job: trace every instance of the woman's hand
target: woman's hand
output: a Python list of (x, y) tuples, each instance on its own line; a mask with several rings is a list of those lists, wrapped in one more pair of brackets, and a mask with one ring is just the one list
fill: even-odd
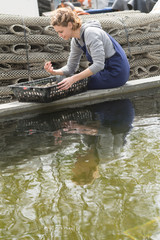
[(90, 71), (90, 69), (88, 68), (83, 71), (70, 77), (68, 77), (64, 79), (60, 82), (59, 81), (58, 86), (59, 90), (65, 90), (69, 89), (72, 85), (74, 83), (80, 80), (88, 77), (94, 74)]
[(61, 90), (66, 90), (70, 88), (75, 81), (74, 78), (74, 76), (70, 77), (64, 79), (60, 82), (58, 84), (58, 88)]
[(56, 75), (57, 71), (53, 69), (53, 67), (51, 63), (51, 61), (49, 61), (45, 63), (44, 68), (47, 72), (53, 75)]

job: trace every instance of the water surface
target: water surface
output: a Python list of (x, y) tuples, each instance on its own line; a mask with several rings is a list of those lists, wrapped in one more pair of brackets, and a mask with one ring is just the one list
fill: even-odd
[(150, 239), (156, 240), (160, 239), (160, 147), (160, 102), (159, 95), (128, 99), (116, 100), (74, 109), (68, 109), (67, 111), (38, 114), (28, 117), (21, 117), (0, 122), (0, 132), (1, 136), (0, 149), (0, 239), (25, 240), (35, 239), (58, 240), (126, 240), (133, 239), (137, 240)]

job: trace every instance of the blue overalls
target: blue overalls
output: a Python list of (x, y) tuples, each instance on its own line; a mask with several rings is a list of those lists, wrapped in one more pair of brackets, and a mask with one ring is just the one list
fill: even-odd
[[(106, 89), (119, 87), (125, 84), (129, 78), (130, 67), (129, 64), (128, 60), (125, 53), (123, 49), (118, 42), (107, 33), (113, 44), (116, 52), (113, 56), (107, 59), (105, 59), (105, 65), (104, 69), (89, 77), (88, 84), (88, 88), (89, 90), (94, 89)], [(83, 33), (82, 37), (84, 44), (83, 48), (80, 44), (79, 44), (77, 40), (76, 41), (79, 47), (82, 49), (86, 56), (88, 61), (92, 64), (93, 63), (92, 58), (88, 52), (85, 43), (84, 37), (84, 33)]]

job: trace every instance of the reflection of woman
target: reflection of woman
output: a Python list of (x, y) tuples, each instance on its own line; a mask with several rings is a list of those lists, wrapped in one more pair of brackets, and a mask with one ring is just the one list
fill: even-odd
[[(21, 136), (28, 134), (33, 136), (31, 137), (36, 140), (32, 142), (32, 148), (31, 145), (30, 138), (26, 138), (26, 145), (28, 145), (28, 156), (32, 153), (37, 154), (37, 147), (40, 142), (43, 142), (40, 138), (45, 139), (44, 143), (46, 147), (47, 151), (56, 152), (61, 149), (60, 145), (61, 145), (64, 153), (64, 149), (73, 142), (75, 143), (75, 138), (66, 137), (66, 135), (77, 134), (79, 137), (78, 145), (76, 145), (73, 158), (75, 162), (73, 169), (73, 176), (72, 180), (78, 184), (90, 184), (99, 176), (98, 171), (98, 165), (116, 158), (122, 153), (120, 151), (124, 144), (126, 136), (131, 129), (134, 116), (134, 110), (131, 101), (127, 99), (122, 100), (118, 100), (101, 103), (86, 107), (74, 110), (68, 109), (67, 111), (42, 114), (32, 118), (19, 120), (15, 131)], [(24, 146), (19, 145), (20, 149)]]
[(99, 177), (98, 166), (98, 161), (99, 163), (98, 157), (94, 148), (92, 147), (90, 147), (84, 156), (84, 152), (82, 155), (80, 153), (77, 157), (76, 155), (77, 160), (73, 169), (72, 168), (73, 174), (73, 176), (72, 181), (79, 185), (90, 184), (97, 178)]
[(123, 146), (124, 145), (126, 136), (131, 128), (134, 117), (134, 110), (131, 102), (128, 98), (123, 100), (117, 100), (94, 105), (92, 109), (93, 109), (95, 115), (94, 117), (99, 120), (101, 124), (98, 131), (98, 136), (96, 140), (96, 148), (98, 153), (99, 159), (99, 160), (103, 161), (110, 160), (114, 158), (119, 156)]
[[(131, 101), (127, 99), (122, 100), (118, 100), (107, 102), (102, 103), (91, 106), (93, 121), (92, 120), (93, 125), (80, 125), (76, 124), (76, 129), (74, 124), (72, 130), (68, 129), (70, 133), (83, 133), (83, 141), (88, 147), (88, 151), (86, 151), (86, 154), (76, 156), (77, 160), (73, 169), (74, 176), (73, 181), (80, 185), (92, 183), (99, 175), (98, 170), (98, 164), (106, 162), (119, 157), (123, 146), (125, 142), (125, 138), (127, 134), (131, 128), (134, 117), (134, 110)], [(96, 122), (100, 124), (93, 124)], [(80, 129), (79, 132), (77, 129)]]
[[(104, 31), (98, 21), (93, 21), (87, 22), (82, 24), (80, 19), (75, 12), (70, 9), (66, 8), (60, 8), (54, 11), (52, 19), (52, 24), (55, 30), (63, 39), (68, 40), (72, 37), (71, 46), (71, 50), (67, 65), (60, 69), (56, 70), (53, 69), (51, 62), (47, 62), (44, 67), (46, 71), (54, 75), (64, 75), (68, 77), (64, 79), (59, 83), (59, 88), (62, 90), (66, 90), (74, 83), (82, 79), (89, 77), (88, 89), (104, 89), (117, 87), (121, 86), (125, 84), (129, 77), (129, 71), (130, 69), (128, 61), (124, 51), (120, 45), (108, 34)], [(80, 61), (83, 52), (90, 63), (89, 67), (80, 73), (74, 74), (76, 71)]]

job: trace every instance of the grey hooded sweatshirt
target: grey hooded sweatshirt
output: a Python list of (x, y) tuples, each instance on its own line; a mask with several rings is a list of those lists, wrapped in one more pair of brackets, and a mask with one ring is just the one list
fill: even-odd
[[(95, 74), (100, 71), (104, 69), (105, 59), (111, 57), (115, 54), (115, 50), (112, 42), (106, 33), (102, 28), (99, 22), (94, 20), (82, 24), (80, 31), (80, 39), (76, 39), (82, 47), (84, 44), (82, 37), (83, 32), (84, 34), (84, 38), (86, 47), (88, 52), (92, 58), (93, 62), (94, 63), (89, 66), (89, 68), (93, 74)], [(67, 65), (61, 68), (65, 76), (70, 76), (74, 74), (79, 64), (83, 51), (77, 44), (74, 38), (71, 41), (71, 49), (69, 57), (67, 63)]]

